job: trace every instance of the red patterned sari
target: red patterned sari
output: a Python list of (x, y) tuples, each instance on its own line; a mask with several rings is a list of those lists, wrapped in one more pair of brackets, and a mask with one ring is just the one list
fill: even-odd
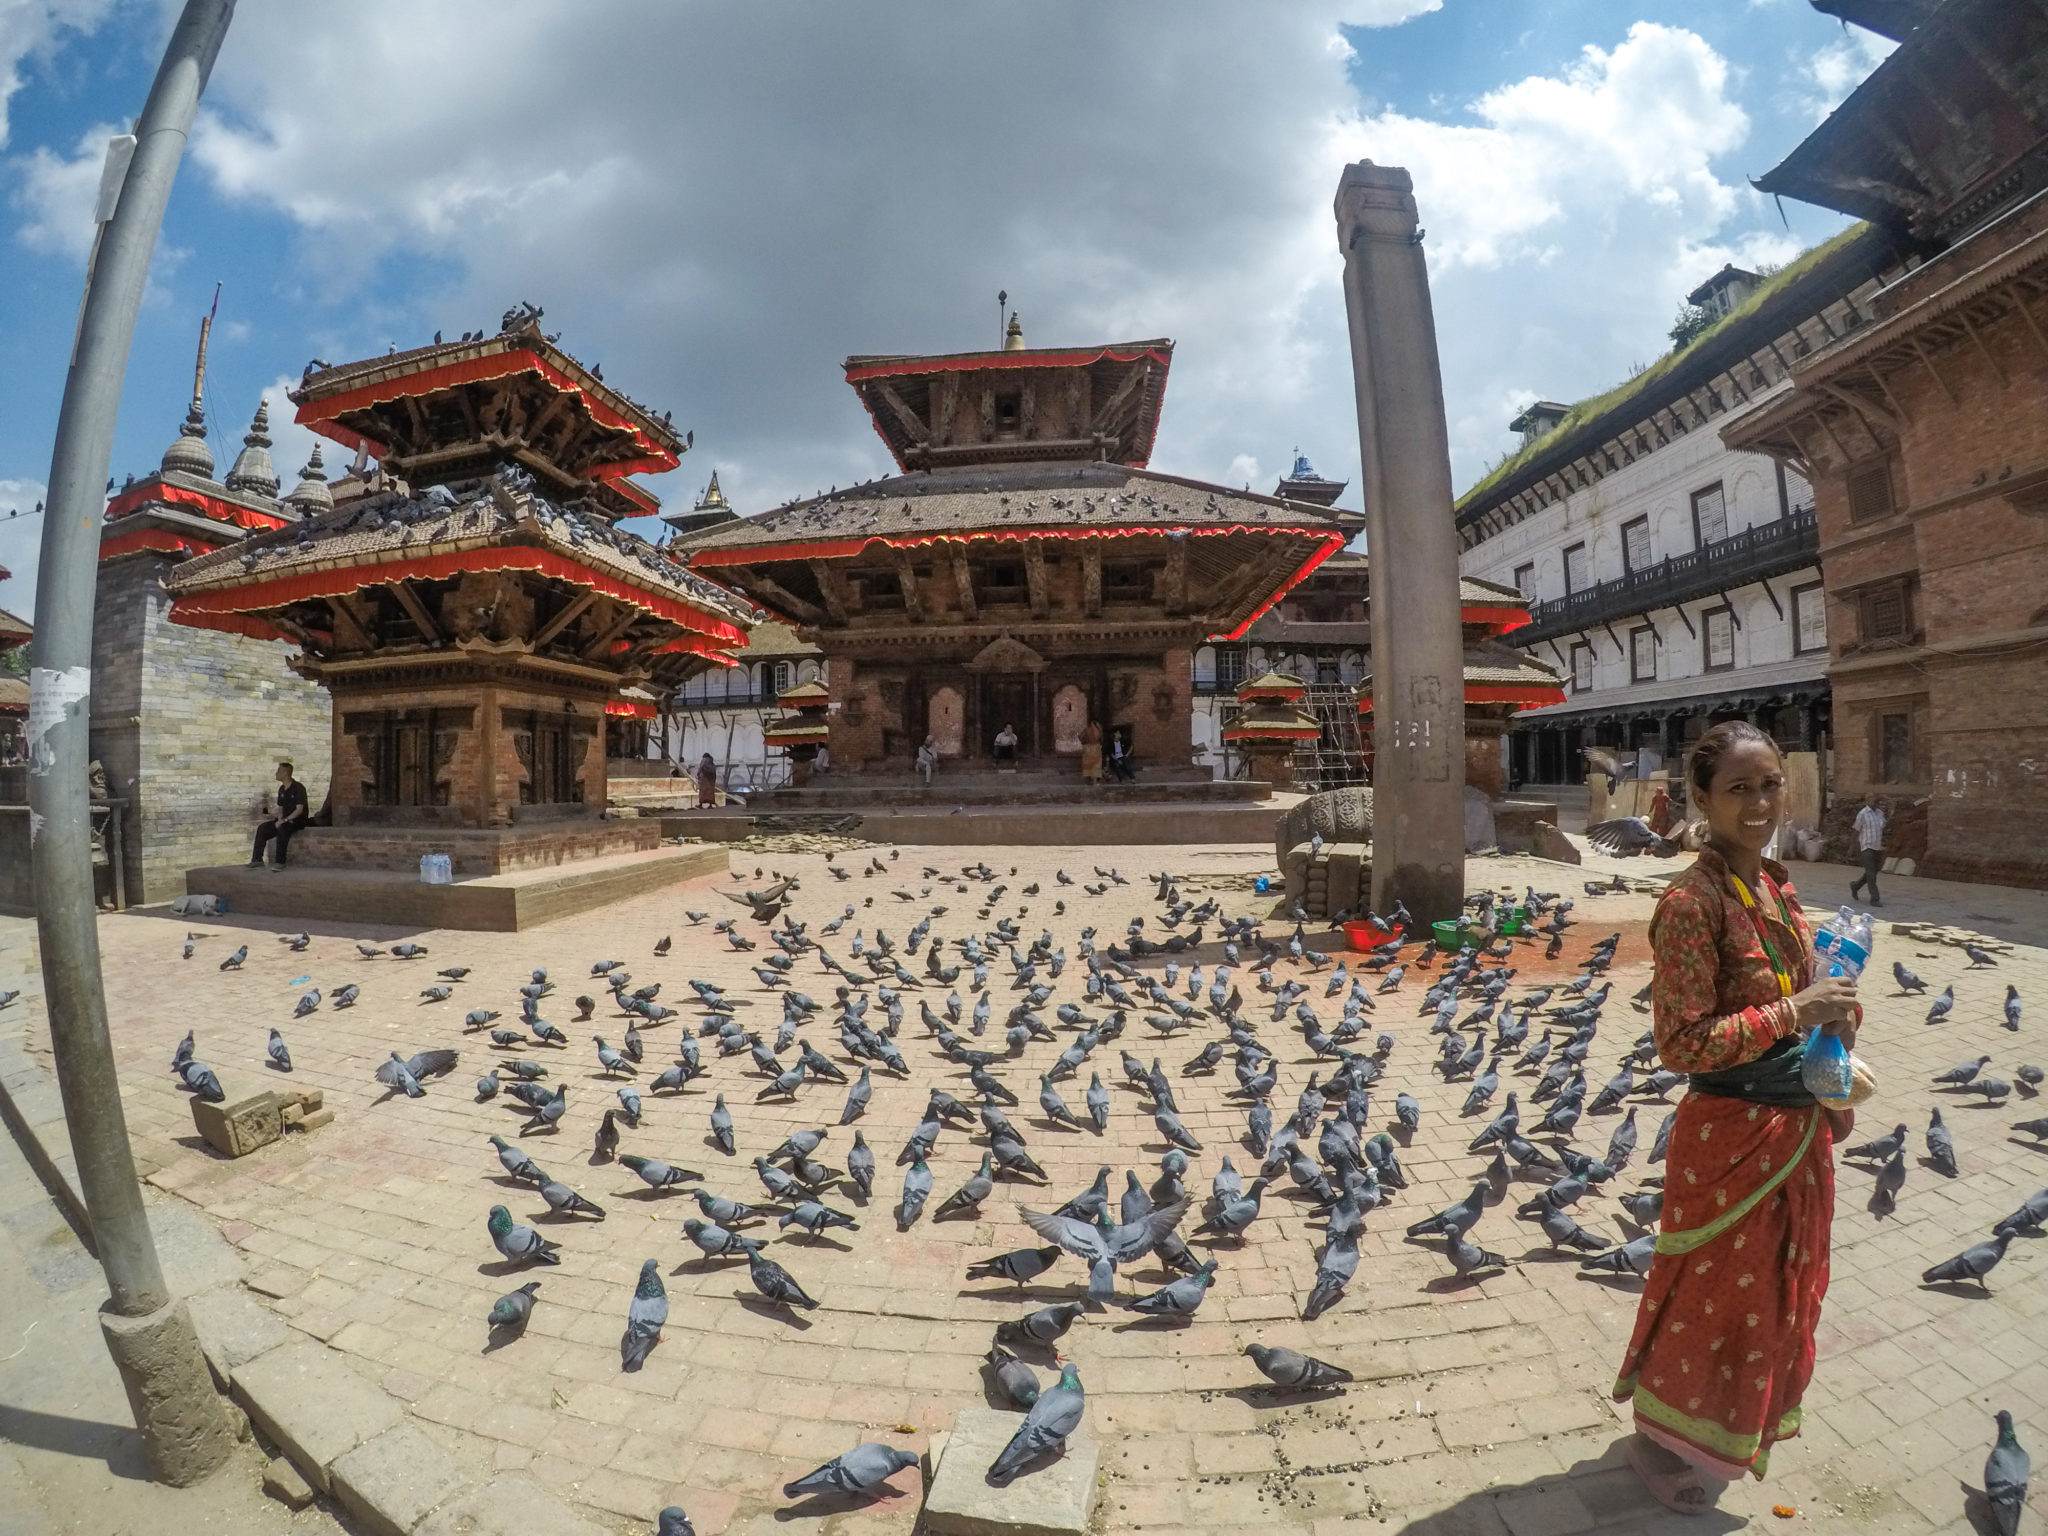
[[(1679, 1104), (1667, 1154), (1666, 1197), (1656, 1251), (1613, 1397), (1632, 1402), (1636, 1428), (1712, 1476), (1765, 1475), (1772, 1443), (1798, 1433), (1801, 1400), (1815, 1363), (1815, 1333), (1827, 1284), (1834, 1189), (1831, 1130), (1821, 1108), (1777, 1108), (1691, 1091)], [(1689, 1073), (1712, 1072), (1755, 1061), (1796, 1027), (1758, 926), (1790, 972), (1794, 990), (1807, 986), (1813, 969), (1812, 933), (1782, 866), (1767, 860), (1752, 919), (1721, 857), (1709, 849), (1664, 892), (1651, 925), (1655, 1038), (1664, 1066)]]

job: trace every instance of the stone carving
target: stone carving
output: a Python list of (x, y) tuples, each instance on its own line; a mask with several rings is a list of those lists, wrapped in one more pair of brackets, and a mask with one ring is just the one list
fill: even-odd
[(1276, 860), (1283, 863), (1289, 850), (1310, 840), (1312, 834), (1320, 834), (1325, 843), (1371, 843), (1373, 827), (1373, 791), (1369, 785), (1349, 785), (1310, 796), (1287, 812), (1281, 821), (1276, 836)]
[(959, 756), (963, 750), (964, 730), (964, 700), (960, 691), (950, 686), (942, 686), (932, 692), (928, 700), (927, 721), (936, 751), (942, 758)]
[(1002, 634), (990, 642), (965, 664), (968, 671), (997, 673), (1042, 672), (1047, 664), (1044, 658), (1028, 644), (1007, 634)]

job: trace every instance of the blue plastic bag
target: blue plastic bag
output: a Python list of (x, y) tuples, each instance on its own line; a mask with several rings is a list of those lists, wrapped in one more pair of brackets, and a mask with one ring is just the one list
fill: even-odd
[(1817, 1032), (1807, 1041), (1802, 1064), (1802, 1079), (1809, 1092), (1827, 1108), (1846, 1108), (1853, 1084), (1853, 1068), (1850, 1054), (1838, 1035)]

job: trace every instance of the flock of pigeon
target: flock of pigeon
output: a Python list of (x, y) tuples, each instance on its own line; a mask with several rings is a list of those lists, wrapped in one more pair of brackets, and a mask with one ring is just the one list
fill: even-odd
[[(1107, 941), (1081, 927), (1074, 949), (998, 914), (1010, 894), (985, 861), (887, 894), (923, 910), (899, 942), (850, 903), (828, 922), (797, 922), (794, 877), (741, 893), (720, 893), (747, 910), (702, 930), (750, 960), (759, 994), (692, 977), (670, 1063), (656, 1067), (643, 1032), (678, 1020), (658, 981), (635, 987), (625, 964), (603, 959), (589, 968), (619, 1022), (589, 1036), (601, 1076), (617, 1081), (593, 1131), (598, 1161), (618, 1160), (654, 1192), (677, 1191), (701, 1212), (683, 1224), (705, 1261), (741, 1260), (767, 1308), (816, 1309), (805, 1283), (768, 1253), (770, 1221), (814, 1238), (857, 1218), (827, 1202), (835, 1189), (874, 1198), (878, 1158), (860, 1121), (877, 1075), (916, 1075), (905, 1048), (929, 1057), (929, 1072), (973, 1090), (964, 1099), (931, 1084), (917, 1128), (893, 1159), (904, 1170), (895, 1217), (911, 1228), (936, 1192), (932, 1163), (943, 1134), (979, 1138), (979, 1164), (932, 1207), (932, 1219), (978, 1215), (1005, 1185), (1035, 1191), (1048, 1183), (1012, 1111), (1020, 1105), (1007, 1073), (1037, 1078), (1038, 1125), (1102, 1134), (1116, 1111), (1104, 1074), (1137, 1101), (1168, 1148), (1150, 1185), (1126, 1169), (1120, 1198), (1106, 1164), (1089, 1187), (1049, 1209), (1019, 1203), (1016, 1216), (1039, 1243), (978, 1259), (965, 1272), (1022, 1287), (1072, 1257), (1088, 1274), (1073, 1299), (1003, 1320), (985, 1357), (993, 1394), (1026, 1411), (1013, 1439), (988, 1471), (998, 1486), (1046, 1463), (1085, 1412), (1078, 1367), (1057, 1348), (1081, 1319), (1116, 1305), (1171, 1321), (1200, 1311), (1222, 1261), (1243, 1244), (1275, 1183), (1326, 1224), (1315, 1277), (1300, 1306), (1309, 1321), (1343, 1302), (1367, 1215), (1406, 1187), (1399, 1154), (1422, 1126), (1423, 1107), (1410, 1093), (1375, 1111), (1375, 1089), (1397, 1047), (1396, 1020), (1424, 1018), (1445, 1083), (1464, 1084), (1470, 1153), (1483, 1160), (1468, 1195), (1406, 1227), (1408, 1238), (1438, 1248), (1463, 1280), (1519, 1261), (1488, 1249), (1476, 1232), (1516, 1178), (1543, 1181), (1515, 1212), (1588, 1269), (1640, 1276), (1648, 1272), (1663, 1204), (1661, 1177), (1617, 1201), (1637, 1234), (1618, 1242), (1586, 1229), (1579, 1214), (1636, 1158), (1638, 1109), (1665, 1106), (1684, 1077), (1659, 1067), (1646, 1025), (1619, 1050), (1600, 1043), (1619, 933), (1591, 943), (1569, 983), (1518, 989), (1511, 927), (1556, 959), (1573, 924), (1574, 899), (1528, 890), (1520, 901), (1484, 892), (1468, 900), (1461, 948), (1420, 940), (1404, 910), (1368, 918), (1376, 948), (1337, 958), (1315, 950), (1304, 912), (1283, 939), (1254, 917), (1226, 917), (1214, 895), (1197, 903), (1160, 875), (1153, 894), (1161, 910)], [(478, 1007), (465, 1016), (492, 1047), (492, 1069), (475, 1082), (476, 1098), (517, 1108), (514, 1136), (490, 1137), (504, 1175), (531, 1187), (558, 1217), (605, 1218), (606, 1211), (538, 1165), (526, 1138), (560, 1135), (569, 1111), (569, 1085), (552, 1074), (576, 1047), (542, 1010), (555, 1011), (556, 984), (543, 968), (518, 989), (518, 1022)], [(738, 1156), (728, 1092), (751, 1070), (756, 1102), (803, 1103), (824, 1084), (835, 1097), (828, 1123), (796, 1131), (751, 1165), (762, 1192), (750, 1201), (714, 1191), (700, 1171), (620, 1149), (652, 1099), (698, 1094), (723, 1060), (708, 1144)], [(1177, 1084), (1234, 1076), (1248, 1180), (1224, 1154), (1202, 1199), (1185, 1181), (1205, 1147), (1181, 1117)], [(785, 1495), (871, 1494), (916, 1457), (884, 1444), (864, 1444), (785, 1487)], [(1985, 1280), (2015, 1235), (2048, 1223), (2047, 1189), (1995, 1226), (1991, 1239), (1933, 1267), (1928, 1283)], [(644, 1263), (627, 1306), (620, 1367), (637, 1371), (657, 1345), (669, 1311), (658, 1263)], [(1279, 1347), (1251, 1344), (1244, 1353), (1282, 1390), (1338, 1390), (1351, 1378), (1340, 1366)], [(507, 1269), (558, 1264), (562, 1245), (494, 1205), (487, 1234)], [(419, 1097), (459, 1062), (452, 1048), (394, 1053), (375, 1071), (387, 1094)], [(1906, 1126), (1844, 1155), (1874, 1164), (1882, 1214), (1904, 1182)], [(1295, 1035), (1310, 1054), (1303, 1090), (1289, 1107), (1279, 1096), (1281, 1034)], [(539, 1299), (530, 1280), (493, 1304), (492, 1330), (518, 1335)], [(1016, 893), (1095, 897), (1128, 882), (1116, 869), (1096, 868), (1097, 883), (1033, 883)], [(218, 1096), (192, 1035), (179, 1043), (173, 1070), (197, 1094)], [(952, 909), (932, 889), (979, 902), (973, 930), (948, 940), (934, 930)], [(1988, 1058), (1960, 1065), (1936, 1080), (1953, 1091), (2010, 1094), (1985, 1080)], [(2001, 1486), (2024, 1494), (2025, 1458), (2002, 1415)], [(1119, 1278), (1149, 1259), (1173, 1278), (1151, 1292), (1120, 1299)], [(1955, 1148), (1937, 1108), (1924, 1144), (1934, 1166), (1953, 1177)], [(1598, 1153), (1573, 1145), (1587, 1116), (1623, 1114)], [(464, 966), (439, 970), (420, 997), (443, 1001), (468, 975)], [(421, 961), (424, 945), (357, 946), (364, 958)], [(834, 1132), (851, 1127), (842, 1170), (817, 1157)], [(1674, 1115), (1666, 1109), (1645, 1161), (1663, 1161)], [(1172, 1073), (1157, 1053), (1208, 1036)], [(277, 1028), (268, 1043), (273, 1068), (291, 1071), (289, 1049)], [(1596, 1090), (1587, 1077), (1597, 1051), (1618, 1069)], [(1061, 1374), (1050, 1386), (1020, 1355), (1050, 1357)], [(596, 1021), (598, 998), (574, 998), (576, 1026)], [(898, 854), (870, 858), (862, 877), (888, 874)], [(663, 1514), (665, 1536), (690, 1529), (680, 1509)], [(811, 1034), (836, 1032), (839, 1057), (817, 1050)], [(780, 1020), (771, 1028), (750, 1011), (775, 998)], [(834, 990), (825, 1004), (803, 991), (821, 975)], [(1894, 977), (1905, 992), (1925, 986), (1901, 964)], [(323, 1004), (317, 989), (299, 998), (295, 1018)], [(2005, 1019), (2017, 1030), (2020, 1002), (2009, 990)], [(1587, 883), (1589, 899), (1628, 884)], [(344, 1009), (357, 984), (323, 1000)], [(2015, 1128), (2048, 1138), (2048, 1119)], [(2039, 1069), (2013, 1073), (2030, 1093)]]

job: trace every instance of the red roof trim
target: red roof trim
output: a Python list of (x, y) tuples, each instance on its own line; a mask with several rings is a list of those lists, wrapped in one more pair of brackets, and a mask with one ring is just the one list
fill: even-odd
[(938, 358), (912, 358), (846, 369), (845, 376), (850, 384), (873, 378), (961, 371), (994, 371), (1021, 368), (1087, 366), (1106, 359), (1124, 363), (1149, 358), (1168, 370), (1172, 355), (1151, 348), (1123, 349), (1105, 347), (1095, 348), (980, 353)]
[(192, 508), (212, 520), (239, 527), (268, 530), (286, 526), (289, 520), (281, 515), (273, 515), (159, 480), (150, 479), (126, 489), (108, 505), (104, 518), (109, 522), (141, 510), (153, 502)]
[(148, 550), (191, 556), (203, 555), (221, 547), (221, 543), (205, 541), (159, 528), (143, 528), (102, 537), (98, 556), (102, 562), (133, 552)]
[[(1065, 540), (1135, 536), (1218, 536), (1241, 533), (1283, 534), (1314, 537), (1326, 531), (1299, 527), (1238, 525), (1199, 527), (1153, 525), (1091, 529), (1044, 528), (1033, 530), (999, 529), (938, 533), (905, 537), (876, 537), (800, 544), (708, 549), (691, 554), (688, 564), (693, 568), (854, 556), (874, 541), (903, 550), (947, 542)], [(1290, 588), (1334, 550), (1326, 548), (1288, 582)], [(1335, 535), (1335, 546), (1340, 548), (1346, 537)]]
[(632, 605), (711, 640), (736, 645), (745, 643), (745, 631), (688, 604), (634, 587), (550, 550), (521, 546), (461, 551), (285, 576), (241, 587), (188, 593), (174, 600), (170, 616), (178, 622), (193, 622), (198, 614), (247, 613), (313, 597), (328, 597), (401, 578), (448, 579), (470, 571), (522, 569), (566, 580)]
[(1312, 740), (1320, 737), (1320, 727), (1272, 726), (1262, 726), (1254, 724), (1241, 724), (1225, 728), (1222, 734), (1223, 740), (1270, 739)]
[(1531, 623), (1531, 615), (1526, 608), (1509, 605), (1466, 604), (1461, 607), (1461, 624), (1487, 624), (1489, 635), (1502, 635)]
[[(1521, 705), (1524, 709), (1566, 703), (1567, 695), (1562, 687), (1534, 684), (1467, 684), (1463, 694), (1465, 704), (1505, 703)], [(1358, 710), (1361, 715), (1371, 713), (1373, 708), (1372, 696), (1369, 692), (1360, 699)]]
[(657, 711), (653, 703), (615, 699), (607, 702), (605, 709), (606, 716), (651, 720), (657, 718)]
[[(1251, 626), (1289, 592), (1348, 542), (1348, 536), (1342, 533), (1331, 534), (1323, 546), (1316, 552), (1275, 592), (1256, 610), (1234, 630), (1220, 638), (1230, 640), (1241, 639)], [(1311, 530), (1284, 530), (1291, 532), (1308, 532)]]
[(610, 480), (636, 472), (660, 473), (678, 467), (680, 457), (650, 438), (644, 428), (587, 391), (582, 384), (531, 350), (521, 348), (449, 363), (302, 404), (297, 411), (296, 421), (349, 447), (384, 456), (389, 447), (341, 425), (337, 418), (350, 411), (459, 384), (498, 378), (519, 372), (534, 371), (566, 393), (582, 396), (591, 417), (602, 425), (628, 432), (645, 452), (642, 458), (605, 464), (592, 471), (593, 479)]

